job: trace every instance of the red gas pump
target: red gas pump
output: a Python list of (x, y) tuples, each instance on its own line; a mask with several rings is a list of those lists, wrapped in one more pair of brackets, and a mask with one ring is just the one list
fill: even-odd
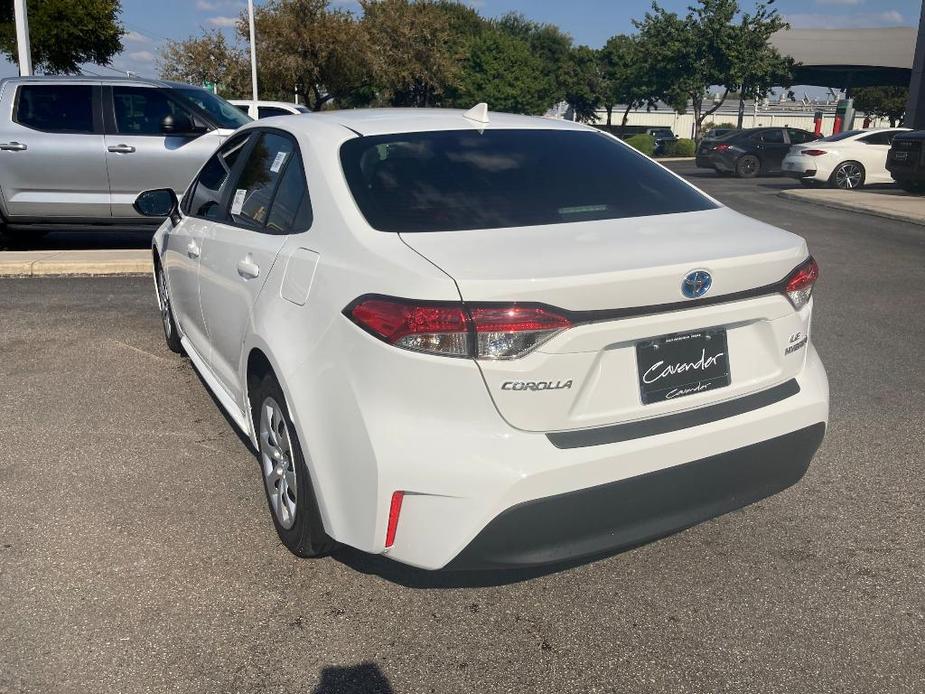
[(816, 110), (814, 114), (814, 133), (817, 137), (822, 135), (823, 116), (823, 112), (820, 110)]

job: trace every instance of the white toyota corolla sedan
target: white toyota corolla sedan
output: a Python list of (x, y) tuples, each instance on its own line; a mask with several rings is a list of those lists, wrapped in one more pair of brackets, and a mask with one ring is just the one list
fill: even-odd
[(833, 187), (844, 189), (855, 189), (872, 183), (894, 183), (893, 179), (886, 167), (887, 155), (894, 136), (902, 132), (908, 132), (909, 128), (884, 128), (876, 129), (847, 131), (805, 144), (792, 146), (783, 161), (783, 174), (799, 179), (805, 184), (827, 183)]
[(169, 216), (153, 238), (157, 289), (168, 346), (187, 355), (215, 397), (257, 450), (273, 521), (283, 544), (300, 557), (324, 554), (339, 542), (426, 569), (516, 567), (592, 557), (654, 539), (776, 493), (800, 480), (823, 437), (828, 415), (828, 379), (810, 339), (813, 286), (819, 271), (802, 238), (732, 211), (610, 135), (576, 123), (491, 113), (482, 105), (472, 110), (352, 110), (264, 120), (242, 127), (206, 162), (179, 204), (170, 191), (147, 191), (135, 203), (140, 213)]

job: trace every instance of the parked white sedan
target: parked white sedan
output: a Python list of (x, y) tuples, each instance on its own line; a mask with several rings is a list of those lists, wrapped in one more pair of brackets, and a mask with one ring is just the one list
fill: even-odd
[(354, 110), (261, 120), (239, 129), (207, 162), (179, 204), (171, 191), (147, 191), (135, 202), (141, 213), (169, 216), (153, 238), (157, 294), (168, 346), (184, 352), (257, 453), (273, 522), (283, 543), (298, 556), (318, 556), (339, 542), (427, 569), (525, 566), (592, 556), (650, 540), (763, 498), (799, 481), (822, 439), (828, 416), (827, 377), (809, 335), (817, 268), (802, 238), (734, 212), (610, 135), (573, 122), (491, 113), (483, 105), (472, 110)]
[(884, 128), (880, 129), (856, 130), (847, 131), (806, 144), (792, 146), (783, 162), (783, 174), (799, 179), (806, 185), (825, 183), (840, 189), (856, 189), (866, 184), (895, 182), (886, 168), (886, 159), (893, 138), (897, 133), (908, 132), (908, 128)]

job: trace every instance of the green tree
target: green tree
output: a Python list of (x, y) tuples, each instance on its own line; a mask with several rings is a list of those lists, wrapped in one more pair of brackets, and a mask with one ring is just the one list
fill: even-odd
[[(296, 90), (305, 95), (307, 105), (314, 110), (320, 110), (333, 100), (352, 104), (370, 99), (373, 76), (372, 58), (368, 49), (370, 43), (364, 26), (349, 11), (331, 7), (331, 0), (269, 0), (255, 11), (257, 42), (258, 82), (262, 93), (289, 100)], [(243, 13), (237, 24), (238, 35), (246, 41), (249, 36), (246, 17)]]
[(543, 62), (531, 49), (530, 45), (525, 41), (502, 31), (491, 29), (484, 32), (472, 43), (469, 54), (464, 61), (459, 86), (459, 100), (462, 105), (487, 102), (492, 110), (531, 114), (542, 114), (556, 101), (548, 92), (548, 81)]
[(644, 106), (650, 109), (655, 108), (658, 100), (657, 89), (648, 72), (645, 61), (640, 51), (640, 41), (634, 37), (623, 35), (617, 35), (610, 38), (599, 53), (602, 81), (602, 104), (607, 114), (607, 125), (612, 125), (612, 113), (615, 106), (619, 104), (625, 105), (620, 128), (625, 128), (630, 110)]
[[(654, 2), (642, 21), (636, 22), (640, 44), (640, 55), (645, 63), (645, 69), (653, 81), (653, 94), (683, 113), (689, 102), (695, 122), (695, 139), (699, 140), (702, 122), (721, 106), (730, 90), (729, 84), (736, 84), (736, 58), (740, 49), (740, 31), (733, 22), (739, 12), (737, 0), (698, 0), (683, 18), (664, 9)], [(724, 85), (724, 91), (711, 107), (704, 110), (703, 101), (711, 85)]]
[(448, 87), (455, 84), (459, 71), (459, 62), (454, 50), (459, 47), (451, 31), (451, 17), (446, 8), (428, 0), (359, 0), (364, 13), (362, 22), (372, 51), (372, 69), (376, 84), (384, 100), (395, 106), (434, 106), (441, 102)]
[[(31, 54), (34, 70), (48, 74), (79, 73), (81, 64), (90, 63), (109, 66), (113, 56), (123, 50), (122, 37), (125, 32), (119, 21), (121, 6), (120, 0), (29, 0), (28, 4)], [(8, 0), (0, 5), (0, 50), (9, 60), (18, 63), (13, 2)]]
[(580, 46), (572, 49), (562, 71), (562, 79), (565, 89), (565, 100), (573, 107), (575, 114), (575, 120), (582, 122), (595, 122), (597, 118), (597, 111), (603, 101), (603, 93), (604, 81), (601, 68), (602, 64), (597, 51), (586, 46)]
[(518, 13), (507, 13), (493, 23), (496, 28), (505, 33), (526, 43), (535, 57), (541, 62), (546, 82), (550, 105), (566, 99), (567, 78), (564, 72), (568, 64), (573, 39), (554, 25), (535, 22)]
[(880, 86), (878, 87), (864, 87), (853, 90), (854, 105), (857, 110), (862, 111), (868, 115), (880, 118), (888, 118), (891, 126), (894, 127), (903, 120), (909, 90), (905, 87), (891, 86)]
[(197, 37), (190, 37), (184, 40), (169, 40), (159, 50), (156, 64), (160, 78), (200, 85), (209, 82), (216, 84), (220, 93), (228, 97), (250, 97), (250, 77), (248, 56), (240, 47), (229, 44), (222, 32), (214, 30)]
[(738, 128), (742, 127), (744, 116), (744, 104), (746, 99), (756, 100), (763, 97), (775, 86), (789, 86), (792, 78), (793, 59), (780, 54), (769, 42), (771, 35), (789, 26), (770, 5), (774, 0), (759, 2), (753, 13), (743, 13), (735, 32), (730, 74), (724, 85), (739, 93)]

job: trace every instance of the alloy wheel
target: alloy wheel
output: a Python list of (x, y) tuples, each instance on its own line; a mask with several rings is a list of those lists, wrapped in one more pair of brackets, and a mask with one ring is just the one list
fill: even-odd
[(273, 397), (266, 397), (260, 408), (259, 441), (260, 456), (268, 494), (273, 511), (280, 526), (287, 530), (294, 525), (297, 505), (297, 488), (295, 467), (293, 461), (291, 439), (283, 410)]
[(863, 177), (863, 172), (857, 164), (849, 163), (841, 164), (835, 173), (835, 186), (842, 189), (852, 189), (860, 187)]

